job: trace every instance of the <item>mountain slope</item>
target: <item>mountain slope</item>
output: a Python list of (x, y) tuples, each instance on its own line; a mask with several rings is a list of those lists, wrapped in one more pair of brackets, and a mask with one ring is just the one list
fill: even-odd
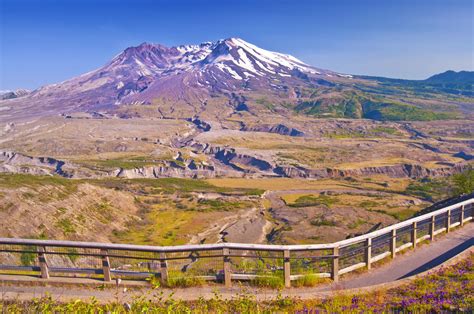
[(30, 93), (30, 91), (25, 89), (18, 89), (14, 91), (8, 91), (10, 90), (4, 91), (0, 91), (0, 100), (14, 99), (15, 98), (22, 97)]
[[(63, 82), (42, 87), (21, 98), (0, 102), (0, 122), (50, 115), (84, 111), (102, 111), (122, 117), (147, 116), (188, 118), (197, 115), (208, 115), (217, 117), (237, 111), (247, 111), (256, 116), (264, 113), (290, 116), (296, 113), (328, 117), (369, 118), (384, 119), (383, 114), (364, 115), (364, 106), (353, 99), (362, 99), (391, 106), (399, 102), (406, 106), (418, 108), (426, 106), (426, 101), (416, 100), (417, 95), (372, 79), (342, 74), (313, 67), (292, 56), (262, 49), (239, 38), (230, 38), (212, 43), (207, 42), (196, 45), (185, 45), (173, 47), (147, 43), (126, 49), (101, 68)], [(435, 96), (434, 110), (452, 112), (452, 105), (447, 105), (446, 99)], [(389, 119), (405, 119), (411, 115), (395, 116)], [(400, 98), (405, 96), (415, 98), (408, 103)]]

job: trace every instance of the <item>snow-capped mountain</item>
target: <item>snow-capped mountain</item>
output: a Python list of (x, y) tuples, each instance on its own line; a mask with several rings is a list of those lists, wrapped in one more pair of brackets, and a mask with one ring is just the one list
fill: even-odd
[(29, 93), (30, 93), (30, 91), (26, 89), (18, 89), (14, 91), (6, 90), (0, 91), (0, 100), (12, 99), (25, 96)]
[[(308, 84), (316, 84), (321, 81), (348, 80), (349, 76), (313, 67), (290, 55), (264, 50), (237, 37), (213, 42), (207, 42), (196, 45), (184, 45), (173, 47), (168, 47), (158, 44), (144, 43), (138, 46), (126, 49), (101, 68), (63, 82), (42, 87), (17, 100), (19, 106), (8, 106), (14, 110), (27, 106), (30, 114), (38, 111), (49, 113), (60, 113), (81, 110), (100, 110), (133, 103), (150, 103), (157, 98), (165, 98), (171, 101), (180, 100), (190, 103), (197, 98), (203, 100), (212, 95), (227, 95), (244, 91), (260, 91), (264, 93), (287, 91), (294, 86)], [(11, 115), (7, 111), (1, 113)]]

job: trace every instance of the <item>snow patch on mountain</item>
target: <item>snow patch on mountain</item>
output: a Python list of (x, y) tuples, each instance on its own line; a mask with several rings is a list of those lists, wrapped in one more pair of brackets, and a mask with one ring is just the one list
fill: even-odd
[(230, 67), (223, 63), (219, 63), (215, 65), (224, 72), (224, 70), (226, 71), (232, 75), (232, 77), (238, 80), (242, 80), (242, 77), (236, 72), (230, 68)]
[(343, 81), (352, 77), (348, 75), (315, 68), (290, 55), (271, 51), (260, 48), (239, 38), (229, 38), (212, 42), (207, 42), (196, 45), (183, 45), (171, 47), (146, 42), (134, 47), (127, 48), (102, 67), (71, 79), (58, 83), (44, 86), (24, 96), (22, 100), (39, 111), (50, 112), (71, 112), (81, 110), (93, 110), (114, 107), (121, 104), (148, 103), (159, 97), (169, 100), (177, 100), (191, 103), (205, 99), (212, 95), (225, 95), (243, 90), (249, 91), (280, 92), (301, 84), (316, 84), (322, 75), (333, 80)]

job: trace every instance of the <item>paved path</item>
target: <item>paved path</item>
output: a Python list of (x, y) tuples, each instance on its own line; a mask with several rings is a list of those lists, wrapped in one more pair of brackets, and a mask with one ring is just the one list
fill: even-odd
[[(331, 294), (335, 291), (346, 289), (362, 288), (382, 284), (389, 283), (418, 274), (437, 266), (466, 250), (473, 251), (474, 239), (474, 223), (469, 223), (465, 226), (453, 231), (447, 235), (439, 235), (437, 240), (431, 244), (422, 246), (399, 256), (391, 262), (385, 264), (366, 273), (343, 276), (341, 282), (313, 288), (295, 288), (282, 290), (282, 296), (295, 296), (303, 298), (312, 298)], [(201, 296), (211, 298), (217, 289), (224, 298), (231, 298), (242, 291), (242, 287), (225, 288), (220, 285), (215, 285), (198, 288), (174, 289), (158, 289), (154, 290), (146, 289), (124, 292), (122, 288), (101, 289), (85, 285), (93, 283), (97, 287), (99, 282), (91, 279), (60, 279), (61, 284), (48, 287), (30, 284), (32, 282), (42, 282), (41, 279), (24, 276), (14, 276), (0, 275), (0, 300), (8, 298), (25, 299), (43, 296), (47, 291), (57, 300), (88, 299), (93, 296), (104, 302), (109, 301), (117, 301), (122, 302), (129, 301), (134, 297), (146, 294), (157, 294), (162, 292), (166, 296), (173, 292), (175, 299), (193, 300)], [(262, 299), (274, 297), (278, 291), (249, 287), (247, 291)], [(67, 282), (82, 282), (83, 287), (72, 286)], [(12, 284), (10, 280), (22, 280), (23, 284)], [(143, 283), (136, 283), (137, 287), (143, 287)]]
[[(345, 278), (338, 284), (339, 288), (347, 289), (365, 287), (394, 281), (406, 278), (426, 271), (437, 266), (474, 245), (474, 223), (469, 223), (464, 227), (459, 229), (447, 235), (440, 234), (437, 240), (433, 243), (419, 247), (414, 251), (406, 252), (404, 255), (396, 257), (393, 261), (371, 271), (360, 275), (352, 275)], [(334, 287), (325, 287), (326, 290)]]

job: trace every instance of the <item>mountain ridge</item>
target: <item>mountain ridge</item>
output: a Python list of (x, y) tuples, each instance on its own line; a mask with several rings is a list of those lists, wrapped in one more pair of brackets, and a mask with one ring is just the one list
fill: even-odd
[(457, 72), (452, 70), (447, 70), (447, 71), (436, 74), (435, 74), (424, 80), (424, 81), (434, 83), (457, 83), (474, 84), (474, 71), (461, 71)]
[[(190, 117), (209, 114), (220, 120), (223, 110), (229, 115), (236, 111), (246, 111), (255, 115), (265, 114), (290, 116), (296, 114), (312, 115), (316, 117), (371, 118), (383, 120), (387, 106), (405, 114), (388, 115), (390, 119), (406, 119), (411, 117), (405, 113), (415, 111), (416, 118), (425, 115), (422, 100), (406, 102), (399, 96), (406, 94), (406, 83), (402, 82), (404, 90), (399, 90), (400, 81), (388, 79), (348, 75), (312, 66), (290, 55), (263, 49), (236, 37), (193, 45), (180, 45), (172, 47), (145, 42), (137, 46), (127, 48), (102, 67), (62, 82), (41, 87), (20, 98), (0, 102), (0, 121), (21, 118), (29, 118), (47, 115), (80, 112), (104, 111), (120, 117), (140, 116), (144, 114), (159, 117)], [(442, 112), (449, 104), (443, 99), (440, 107)], [(447, 111), (451, 115), (427, 115), (435, 117), (456, 117)]]

